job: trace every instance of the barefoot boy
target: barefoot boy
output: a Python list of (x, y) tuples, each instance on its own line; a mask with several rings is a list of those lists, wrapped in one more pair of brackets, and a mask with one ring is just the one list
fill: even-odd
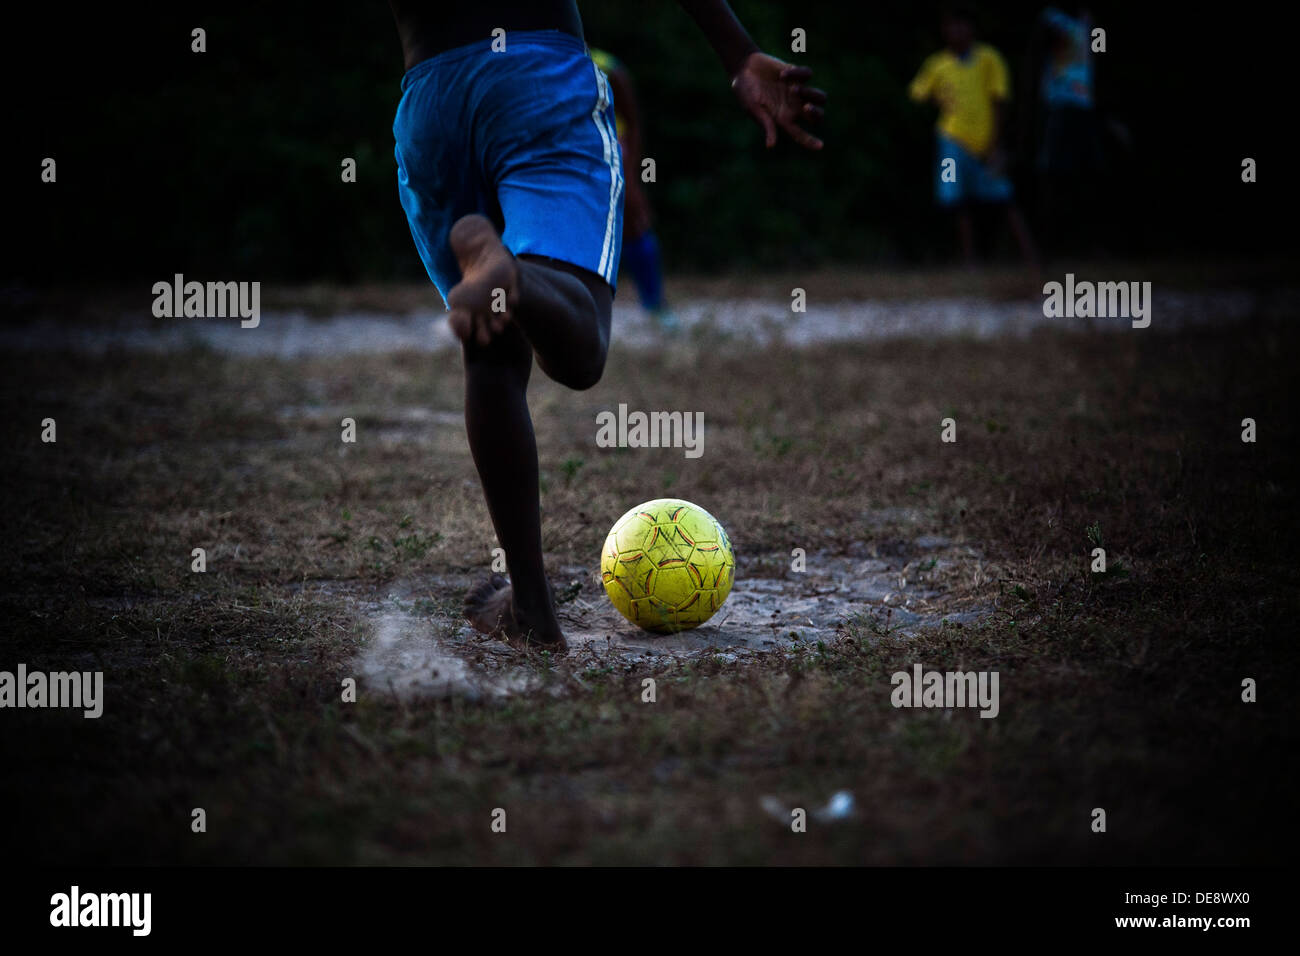
[[(465, 615), (478, 630), (499, 634), (513, 645), (566, 650), (544, 570), (541, 548), (537, 452), (525, 394), (534, 356), (544, 374), (573, 389), (588, 389), (599, 380), (605, 363), (622, 230), (623, 174), (608, 82), (588, 56), (575, 0), (390, 0), (403, 46), (406, 71), (394, 126), (399, 192), (418, 252), (449, 309), (449, 324), (464, 346), (467, 436), (498, 539), (505, 552), (510, 581), (497, 574), (466, 596)], [(822, 143), (798, 125), (798, 120), (820, 120), (825, 94), (804, 84), (812, 73), (761, 53), (723, 0), (680, 0), (722, 61), (740, 103), (763, 127), (768, 148), (776, 143), (778, 127), (803, 147), (818, 149)]]

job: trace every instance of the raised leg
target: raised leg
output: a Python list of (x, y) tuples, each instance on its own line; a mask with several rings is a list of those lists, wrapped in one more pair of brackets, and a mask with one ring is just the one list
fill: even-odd
[(505, 248), (490, 220), (475, 214), (458, 220), (451, 231), (450, 242), (461, 266), (463, 280), (449, 293), (450, 323), (459, 338), (485, 344), (513, 322), (519, 326), (537, 356), (539, 366), (552, 380), (578, 390), (592, 387), (602, 375), (608, 348), (613, 291), (601, 277), (568, 263), (530, 255), (515, 257)]

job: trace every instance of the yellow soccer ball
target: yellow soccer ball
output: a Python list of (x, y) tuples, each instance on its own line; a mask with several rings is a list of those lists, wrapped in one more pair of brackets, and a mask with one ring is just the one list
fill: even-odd
[(671, 633), (693, 628), (707, 621), (721, 606), (730, 592), (734, 576), (734, 552), (724, 528), (707, 511), (685, 500), (667, 498), (649, 501), (626, 512), (611, 528), (602, 551), (601, 568), (603, 585), (613, 605), (633, 624), (655, 633)]

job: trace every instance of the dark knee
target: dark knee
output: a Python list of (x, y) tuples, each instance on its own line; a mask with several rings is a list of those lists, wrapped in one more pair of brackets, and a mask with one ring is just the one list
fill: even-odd
[(602, 349), (601, 354), (594, 360), (581, 364), (566, 375), (569, 380), (561, 383), (574, 390), (585, 391), (595, 386), (602, 379), (606, 357), (605, 350)]
[(585, 391), (595, 386), (602, 378), (608, 354), (608, 337), (602, 328), (602, 333), (594, 347), (586, 355), (571, 355), (566, 357), (562, 368), (543, 366), (543, 370), (550, 377), (565, 387), (579, 391)]
[(598, 333), (598, 338), (592, 353), (576, 363), (572, 382), (568, 386), (576, 390), (587, 390), (596, 385), (603, 376), (608, 354), (612, 312), (612, 295), (609, 286), (600, 280), (587, 282), (593, 305)]

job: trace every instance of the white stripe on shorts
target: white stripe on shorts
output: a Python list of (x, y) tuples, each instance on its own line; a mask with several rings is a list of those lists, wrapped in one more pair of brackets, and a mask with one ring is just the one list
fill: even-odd
[(591, 115), (602, 139), (605, 163), (610, 167), (610, 194), (605, 234), (597, 272), (612, 285), (613, 277), (608, 274), (612, 268), (614, 260), (612, 245), (614, 237), (618, 202), (621, 184), (621, 171), (619, 167), (616, 132), (609, 128), (608, 108), (610, 104), (607, 81), (597, 65), (593, 63), (598, 89), (598, 101)]

